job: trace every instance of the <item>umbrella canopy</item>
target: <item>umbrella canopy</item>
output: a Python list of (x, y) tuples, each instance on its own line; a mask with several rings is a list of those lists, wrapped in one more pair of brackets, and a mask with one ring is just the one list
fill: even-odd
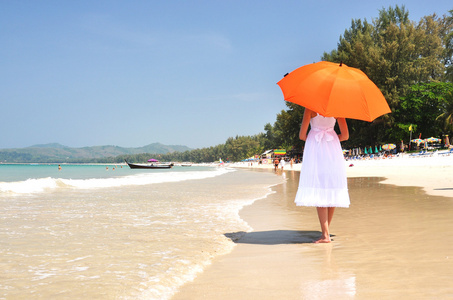
[(424, 140), (419, 138), (417, 139), (412, 139), (411, 141), (412, 143), (416, 143), (419, 144), (424, 142)]
[(274, 149), (274, 155), (284, 155), (286, 154), (286, 150), (284, 149)]
[(148, 162), (158, 162), (158, 160), (154, 159), (149, 159)]
[(441, 139), (433, 137), (432, 137), (425, 139), (426, 142), (431, 143), (440, 142), (441, 140)]
[(305, 107), (327, 117), (342, 117), (362, 120), (371, 122), (376, 118), (391, 111), (384, 97), (378, 87), (361, 70), (341, 64), (322, 61), (320, 62), (306, 65), (299, 68), (286, 75), (278, 84), (282, 90), (285, 100)]
[(386, 150), (389, 151), (387, 150), (392, 150), (396, 148), (396, 145), (394, 144), (384, 144), (386, 145), (382, 145), (382, 149)]

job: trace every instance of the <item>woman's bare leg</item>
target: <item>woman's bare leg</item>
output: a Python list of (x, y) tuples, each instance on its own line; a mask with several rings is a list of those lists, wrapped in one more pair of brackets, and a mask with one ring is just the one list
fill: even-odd
[[(329, 208), (325, 207), (317, 207), (317, 212), (321, 227), (322, 233), (322, 237), (313, 243), (331, 243), (329, 229), (329, 224), (331, 220), (331, 216), (329, 219)], [(333, 215), (333, 210), (332, 212), (332, 217)]]
[(336, 207), (329, 207), (328, 210), (328, 225), (330, 229), (330, 225), (334, 214), (335, 208)]

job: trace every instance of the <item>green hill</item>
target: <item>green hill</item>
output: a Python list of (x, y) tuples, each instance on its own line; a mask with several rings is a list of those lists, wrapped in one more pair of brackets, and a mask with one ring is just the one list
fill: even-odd
[(165, 145), (158, 143), (153, 143), (142, 147), (132, 148), (128, 148), (110, 145), (75, 148), (68, 147), (57, 143), (41, 144), (24, 148), (0, 149), (0, 162), (7, 163), (52, 163), (75, 162), (81, 163), (85, 162), (89, 162), (94, 159), (99, 159), (118, 156), (144, 153), (157, 154), (164, 154), (171, 153), (176, 151), (181, 152), (192, 150), (186, 146), (178, 145)]

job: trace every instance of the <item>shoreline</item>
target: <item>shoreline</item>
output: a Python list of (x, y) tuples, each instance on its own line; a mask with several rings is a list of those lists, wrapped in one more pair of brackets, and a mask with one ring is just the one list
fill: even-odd
[[(453, 197), (453, 155), (436, 155), (425, 157), (413, 157), (409, 155), (401, 155), (403, 156), (384, 159), (373, 159), (351, 160), (345, 161), (347, 168), (347, 178), (370, 177), (386, 177), (381, 183), (397, 185), (398, 186), (414, 186), (421, 187), (429, 195), (449, 197)], [(249, 163), (236, 163), (229, 166), (236, 168), (259, 169), (274, 169), (274, 166), (269, 164), (259, 165), (255, 163), (251, 167)], [(294, 164), (292, 168), (288, 162), (284, 167), (284, 171), (296, 171), (300, 172), (301, 164)]]
[[(285, 176), (286, 182), (271, 188), (275, 193), (240, 210), (240, 217), (252, 227), (253, 231), (245, 233), (235, 243), (235, 248), (228, 254), (217, 257), (194, 281), (185, 284), (172, 299), (328, 299), (334, 297), (344, 299), (378, 299), (389, 295), (393, 297), (416, 296), (446, 296), (453, 292), (447, 280), (453, 275), (453, 237), (442, 238), (453, 223), (448, 217), (453, 211), (453, 156), (412, 158), (404, 156), (385, 160), (372, 160), (348, 161), (347, 175), (353, 186), (350, 191), (351, 208), (337, 210), (332, 226), (335, 241), (331, 244), (315, 245), (310, 242), (320, 234), (316, 212), (312, 209), (295, 207), (293, 200), (297, 189), (300, 166), (286, 164), (284, 173), (280, 169), (275, 176)], [(269, 172), (274, 166), (252, 166), (245, 164), (237, 164), (228, 166)], [(426, 272), (432, 273), (433, 280), (426, 279)], [(403, 238), (406, 243), (396, 243)], [(407, 290), (399, 287), (408, 286)], [(400, 229), (403, 223), (405, 230)]]

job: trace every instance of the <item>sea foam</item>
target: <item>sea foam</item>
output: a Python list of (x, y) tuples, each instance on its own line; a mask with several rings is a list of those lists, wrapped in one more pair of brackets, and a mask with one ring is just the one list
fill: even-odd
[(126, 186), (132, 186), (171, 182), (175, 182), (187, 180), (194, 180), (214, 177), (234, 171), (234, 169), (222, 168), (218, 168), (211, 171), (199, 171), (177, 172), (172, 171), (155, 173), (142, 173), (134, 175), (108, 178), (73, 179), (53, 178), (49, 177), (15, 182), (0, 182), (0, 194), (6, 194), (13, 195), (41, 193), (62, 188), (91, 189), (96, 188), (104, 188)]
[(29, 179), (24, 181), (14, 182), (0, 182), (0, 194), (8, 193), (9, 194), (19, 194), (38, 193), (43, 192), (50, 189), (54, 189), (58, 187), (59, 179), (49, 178)]

